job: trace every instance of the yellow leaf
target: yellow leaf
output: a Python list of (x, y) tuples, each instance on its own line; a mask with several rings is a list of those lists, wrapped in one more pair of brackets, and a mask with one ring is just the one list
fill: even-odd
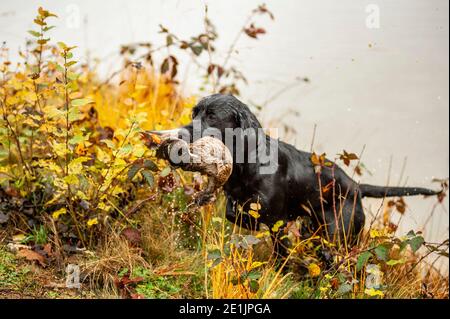
[(100, 202), (98, 205), (98, 209), (105, 210), (103, 211), (107, 211), (111, 208), (110, 206), (105, 204), (106, 203)]
[(66, 208), (62, 208), (54, 212), (53, 213), (52, 215), (53, 219), (57, 220), (59, 217), (59, 216), (67, 213)]
[(368, 288), (366, 289), (365, 290), (365, 294), (369, 295), (370, 296), (375, 296), (384, 297), (384, 293), (382, 291), (374, 289), (375, 288)]
[(97, 155), (97, 159), (101, 162), (105, 163), (109, 163), (111, 160), (111, 159), (110, 155), (103, 151), (100, 147), (96, 147)]
[(388, 236), (387, 232), (385, 231), (387, 230), (383, 230), (371, 229), (369, 233), (369, 234), (371, 238), (384, 237)]
[(53, 151), (59, 156), (63, 157), (68, 151), (65, 144), (63, 143), (53, 142), (52, 147)]
[(49, 105), (45, 107), (44, 106), (43, 110), (47, 117), (51, 119), (54, 118), (59, 118), (64, 116), (64, 111), (58, 109), (56, 106), (52, 105)]
[(273, 228), (272, 226), (272, 231), (274, 232), (278, 232), (279, 229), (282, 225), (283, 227), (284, 221), (280, 220), (279, 220), (274, 224)]
[(311, 263), (310, 265), (309, 263), (308, 270), (311, 277), (316, 277), (320, 275), (321, 271), (320, 267), (316, 264), (315, 263)]
[(257, 268), (267, 263), (268, 262), (263, 262), (255, 261), (255, 263), (254, 261), (250, 267), (250, 270)]
[(146, 85), (141, 85), (139, 84), (135, 86), (135, 90), (144, 90), (148, 88), (148, 86)]
[(13, 239), (14, 242), (20, 242), (26, 238), (27, 237), (23, 234), (16, 234), (18, 235), (14, 235), (12, 239)]
[(138, 157), (139, 158), (143, 156), (146, 150), (144, 146), (141, 144), (136, 144), (134, 148), (132, 154), (134, 157)]
[(257, 211), (261, 209), (261, 207), (260, 203), (252, 203), (251, 202), (250, 207), (252, 210), (256, 210)]
[(270, 232), (268, 231), (263, 231), (265, 232), (261, 232), (257, 234), (256, 235), (255, 237), (259, 239), (264, 237), (268, 237), (270, 236)]
[(253, 210), (249, 210), (248, 213), (253, 217), (256, 219), (257, 219), (261, 216), (260, 215), (257, 211)]
[(68, 166), (69, 172), (69, 174), (79, 174), (82, 172), (83, 168), (83, 163), (90, 160), (90, 158), (86, 157), (78, 157), (71, 161)]
[(90, 219), (87, 221), (87, 225), (88, 227), (92, 227), (94, 225), (98, 224), (98, 219), (96, 218), (92, 218), (94, 219)]
[(68, 175), (63, 179), (66, 184), (71, 185), (75, 185), (79, 183), (79, 180), (77, 176), (72, 174), (70, 175)]

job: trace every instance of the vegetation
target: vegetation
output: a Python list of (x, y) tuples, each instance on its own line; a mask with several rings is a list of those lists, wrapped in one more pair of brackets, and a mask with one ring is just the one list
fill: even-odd
[[(221, 195), (215, 204), (200, 208), (190, 205), (192, 195), (202, 187), (203, 179), (199, 176), (173, 169), (154, 157), (154, 151), (146, 148), (139, 134), (142, 130), (176, 127), (188, 123), (197, 98), (181, 96), (176, 54), (187, 54), (204, 74), (203, 91), (239, 94), (240, 86), (246, 82), (244, 75), (229, 63), (241, 35), (257, 39), (266, 32), (253, 22), (260, 17), (275, 18), (263, 4), (252, 12), (221, 63), (214, 46), (218, 34), (205, 12), (205, 32), (186, 40), (181, 39), (162, 26), (160, 31), (165, 43), (158, 48), (146, 42), (122, 46), (123, 67), (105, 80), (96, 75), (99, 62), (83, 65), (76, 60), (76, 48), (64, 43), (51, 41), (51, 21), (58, 17), (40, 7), (25, 50), (18, 53), (23, 60), (14, 66), (9, 60), (6, 46), (2, 46), (0, 60), (0, 297), (91, 298), (99, 297), (152, 298), (448, 298), (448, 278), (435, 269), (425, 256), (448, 257), (448, 240), (441, 243), (427, 243), (418, 231), (399, 236), (390, 217), (394, 210), (404, 215), (406, 205), (402, 198), (385, 203), (353, 249), (334, 244), (320, 232), (308, 235), (308, 219), (275, 226), (292, 240), (289, 258), (280, 266), (275, 263), (268, 230), (248, 233), (224, 219), (225, 199)], [(80, 266), (81, 288), (66, 288), (67, 264)], [(352, 168), (361, 175), (364, 167), (355, 154), (344, 152), (335, 158)], [(319, 174), (324, 157), (314, 154), (312, 160)], [(258, 216), (259, 204), (254, 202), (250, 214)], [(169, 53), (158, 62), (154, 59), (157, 52)], [(323, 191), (329, 191), (329, 185), (323, 185)]]

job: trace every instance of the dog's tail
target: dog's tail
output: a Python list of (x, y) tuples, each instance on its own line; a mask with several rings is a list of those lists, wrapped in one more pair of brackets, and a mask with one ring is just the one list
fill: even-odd
[(362, 184), (358, 186), (362, 197), (368, 197), (379, 198), (401, 196), (426, 195), (425, 196), (439, 195), (443, 190), (435, 191), (430, 189), (415, 187), (392, 187), (378, 186), (366, 184)]

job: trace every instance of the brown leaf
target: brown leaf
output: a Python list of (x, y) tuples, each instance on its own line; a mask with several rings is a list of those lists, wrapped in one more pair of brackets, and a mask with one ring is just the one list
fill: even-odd
[(339, 159), (343, 161), (346, 166), (349, 166), (351, 161), (353, 160), (357, 160), (358, 158), (358, 156), (356, 154), (352, 153), (348, 153), (347, 151), (343, 150), (343, 154), (337, 154), (339, 155)]
[(128, 276), (124, 276), (123, 278), (122, 276), (121, 284), (122, 282), (123, 286), (127, 286), (129, 285), (138, 283), (144, 281), (144, 278), (140, 277), (130, 278)]
[(122, 231), (121, 235), (124, 236), (129, 243), (135, 246), (139, 246), (141, 242), (141, 234), (139, 230), (132, 228), (126, 228)]
[(19, 251), (17, 254), (18, 257), (25, 258), (30, 261), (37, 261), (42, 267), (46, 267), (45, 259), (43, 256), (36, 252), (28, 249), (21, 249), (23, 250), (19, 250)]
[(268, 14), (271, 19), (274, 20), (274, 16), (272, 12), (268, 10), (265, 4), (261, 4), (263, 5), (259, 5), (257, 9), (254, 10), (254, 12), (257, 12), (261, 14)]
[(333, 278), (330, 280), (330, 284), (333, 289), (336, 290), (339, 288), (339, 279), (337, 278)]
[(291, 232), (293, 233), (295, 237), (300, 238), (301, 235), (295, 221), (289, 221), (284, 229), (286, 233)]
[(322, 187), (322, 193), (324, 194), (328, 192), (332, 187), (334, 182), (332, 181), (330, 182), (326, 185)]
[(396, 202), (395, 207), (396, 205), (396, 209), (400, 214), (404, 214), (406, 211), (406, 206), (407, 206), (403, 199), (404, 198), (399, 198)]
[(19, 194), (16, 188), (9, 186), (8, 185), (5, 189), (5, 193), (10, 196), (13, 197), (18, 197), (19, 195)]
[(49, 257), (52, 256), (52, 248), (50, 243), (48, 243), (44, 245), (43, 250)]
[(244, 31), (249, 37), (257, 39), (258, 35), (260, 34), (264, 34), (266, 33), (265, 29), (261, 28), (258, 28), (253, 25), (255, 24), (251, 24), (249, 27), (245, 28), (244, 27)]

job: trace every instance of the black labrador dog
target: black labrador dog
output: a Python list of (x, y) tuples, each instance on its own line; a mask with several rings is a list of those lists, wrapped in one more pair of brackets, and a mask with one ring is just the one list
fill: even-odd
[[(437, 195), (439, 192), (423, 188), (413, 187), (388, 187), (359, 184), (352, 179), (336, 164), (326, 159), (312, 161), (312, 154), (297, 149), (292, 145), (272, 138), (262, 132), (261, 124), (247, 106), (232, 95), (214, 94), (203, 99), (194, 107), (192, 117), (194, 122), (180, 129), (165, 131), (153, 131), (153, 133), (177, 135), (185, 139), (195, 140), (204, 135), (210, 135), (220, 138), (231, 150), (233, 157), (232, 174), (223, 187), (227, 199), (226, 214), (227, 219), (248, 229), (256, 230), (262, 222), (272, 230), (276, 254), (285, 255), (286, 242), (277, 240), (279, 232), (274, 225), (281, 220), (286, 224), (300, 216), (310, 216), (316, 228), (325, 232), (329, 239), (343, 241), (349, 244), (354, 243), (364, 226), (365, 217), (361, 200), (364, 197), (382, 198), (386, 196)], [(260, 203), (259, 218), (248, 212), (252, 203)]]

